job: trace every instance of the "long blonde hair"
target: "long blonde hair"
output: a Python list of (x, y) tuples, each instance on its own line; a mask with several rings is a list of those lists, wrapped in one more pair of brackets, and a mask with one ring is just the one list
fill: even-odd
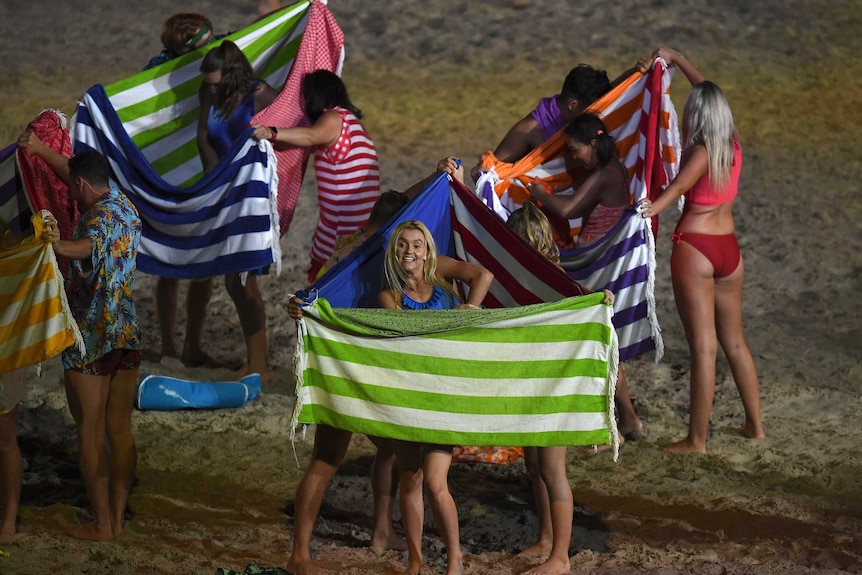
[(685, 103), (682, 126), (683, 143), (683, 154), (689, 153), (694, 147), (702, 145), (706, 148), (709, 162), (708, 169), (709, 178), (714, 187), (721, 187), (730, 180), (731, 167), (734, 157), (734, 141), (736, 137), (736, 131), (729, 103), (721, 88), (711, 81), (703, 81), (692, 88)]
[(546, 215), (532, 202), (525, 202), (522, 207), (512, 212), (507, 220), (506, 225), (554, 263), (559, 265), (560, 259), (559, 249), (554, 241), (552, 228)]
[(399, 225), (392, 233), (386, 249), (384, 265), (384, 270), (387, 286), (397, 301), (403, 296), (407, 275), (399, 264), (396, 251), (398, 241), (403, 231), (408, 230), (417, 230), (422, 233), (426, 246), (426, 258), (423, 270), (423, 279), (430, 284), (438, 286), (442, 288), (451, 295), (457, 297), (456, 293), (451, 284), (437, 274), (437, 249), (435, 240), (426, 226), (418, 220), (407, 220)]

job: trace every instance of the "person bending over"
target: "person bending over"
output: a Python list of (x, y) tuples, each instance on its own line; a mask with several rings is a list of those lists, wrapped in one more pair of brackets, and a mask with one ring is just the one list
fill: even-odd
[(124, 193), (110, 183), (108, 162), (100, 153), (90, 151), (77, 154), (68, 160), (69, 193), (83, 212), (70, 239), (61, 239), (56, 226), (48, 226), (47, 237), (54, 245), (55, 253), (73, 260), (66, 278), (66, 291), (71, 311), (84, 338), (85, 350), (82, 354), (74, 344), (62, 353), (66, 394), (78, 435), (80, 468), (94, 515), (94, 521), (72, 528), (71, 535), (76, 538), (103, 541), (122, 535), (124, 527), (123, 516), (134, 479), (137, 455), (131, 427), (131, 415), (142, 345), (133, 297), (136, 254), (141, 235), (141, 221), (135, 208)]
[[(511, 127), (494, 151), (494, 155), (502, 162), (513, 163), (523, 158), (546, 141), (573, 119), (583, 112), (595, 101), (628, 76), (635, 70), (645, 73), (648, 69), (650, 60), (644, 58), (639, 60), (636, 66), (624, 72), (611, 83), (606, 73), (583, 63), (575, 67), (567, 74), (559, 94), (541, 99), (534, 110)], [(471, 177), (476, 181), (480, 170), (480, 163), (471, 169)]]

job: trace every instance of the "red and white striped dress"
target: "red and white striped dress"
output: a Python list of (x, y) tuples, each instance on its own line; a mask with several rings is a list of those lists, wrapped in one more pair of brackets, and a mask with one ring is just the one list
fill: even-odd
[(318, 188), (319, 218), (312, 244), (311, 252), (312, 264), (321, 264), (327, 261), (334, 251), (337, 236), (351, 234), (366, 224), (372, 208), (380, 195), (379, 166), (374, 144), (355, 114), (338, 106), (334, 110), (342, 116), (342, 131), (337, 141), (328, 147), (318, 146), (315, 151), (314, 164)]

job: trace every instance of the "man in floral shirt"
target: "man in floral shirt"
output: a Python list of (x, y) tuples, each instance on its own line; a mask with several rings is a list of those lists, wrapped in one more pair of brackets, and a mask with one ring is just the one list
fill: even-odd
[[(131, 415), (142, 346), (141, 334), (132, 297), (136, 254), (141, 235), (141, 221), (135, 208), (126, 196), (109, 181), (110, 169), (104, 157), (96, 152), (83, 152), (68, 160), (68, 173), (59, 173), (69, 183), (69, 192), (82, 213), (70, 240), (61, 240), (55, 226), (49, 224), (48, 239), (54, 243), (55, 252), (72, 260), (65, 284), (70, 306), (84, 339), (85, 353), (72, 346), (63, 352), (65, 384), (69, 406), (78, 430), (80, 467), (94, 514), (94, 521), (74, 528), (71, 532), (72, 537), (90, 540), (109, 540), (122, 534), (124, 512), (134, 478), (137, 455), (131, 431)], [(106, 436), (110, 446), (110, 456), (105, 444)]]

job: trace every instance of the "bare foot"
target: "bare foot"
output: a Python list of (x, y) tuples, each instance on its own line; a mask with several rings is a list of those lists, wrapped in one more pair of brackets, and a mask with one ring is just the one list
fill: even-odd
[(515, 557), (519, 558), (540, 557), (538, 556), (546, 557), (549, 555), (552, 546), (550, 541), (540, 540), (515, 555)]
[(453, 557), (451, 560), (447, 560), (447, 568), (446, 575), (463, 575), (463, 556), (459, 554), (457, 557)]
[(124, 537), (124, 532), (125, 518), (121, 517), (120, 521), (112, 520), (112, 530), (114, 538), (117, 539)]
[(250, 368), (248, 364), (243, 364), (241, 368), (233, 373), (232, 378), (238, 381), (244, 377), (253, 373), (259, 373), (262, 384), (271, 383), (272, 377), (268, 369), (255, 371)]
[(765, 432), (759, 424), (754, 424), (746, 422), (746, 424), (738, 430), (740, 434), (751, 439), (760, 440), (765, 439)]
[(706, 444), (700, 446), (696, 445), (687, 438), (685, 439), (662, 447), (663, 450), (675, 454), (687, 454), (694, 453), (707, 454)]
[(174, 371), (179, 371), (184, 370), (185, 366), (179, 358), (175, 357), (163, 356), (158, 363), (161, 366), (169, 370)]
[(296, 575), (328, 575), (326, 571), (315, 565), (311, 559), (303, 561), (295, 562), (291, 559), (287, 566), (286, 570)]
[(91, 541), (109, 541), (113, 539), (113, 533), (110, 526), (100, 528), (95, 521), (75, 526), (69, 529), (68, 534), (72, 537), (76, 539)]
[(631, 422), (626, 425), (621, 425), (618, 427), (618, 431), (621, 437), (631, 441), (642, 441), (647, 438), (642, 421), (637, 417), (634, 422)]
[(373, 534), (369, 547), (373, 550), (378, 551), (393, 550), (402, 551), (407, 549), (406, 540), (399, 534), (393, 531), (389, 531), (388, 535), (386, 534), (381, 535)]
[(421, 567), (421, 562), (419, 563), (411, 562), (409, 561), (406, 567), (401, 573), (401, 575), (419, 575)]
[(0, 529), (0, 545), (7, 545), (12, 544), (14, 540), (16, 535), (15, 525), (13, 521), (11, 526), (4, 526), (3, 529)]
[(522, 575), (562, 575), (569, 572), (571, 568), (570, 562), (567, 557), (565, 560), (550, 558), (545, 562), (522, 572)]

